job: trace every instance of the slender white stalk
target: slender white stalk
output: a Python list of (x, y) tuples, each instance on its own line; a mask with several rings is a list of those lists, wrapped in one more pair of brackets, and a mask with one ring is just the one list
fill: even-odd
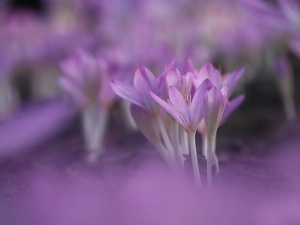
[(175, 157), (177, 164), (183, 166), (184, 160), (184, 158), (181, 151), (181, 147), (179, 139), (179, 125), (177, 121), (173, 120), (172, 123), (171, 132), (172, 130), (172, 141), (175, 153)]
[(130, 109), (130, 103), (127, 101), (123, 100), (121, 101), (121, 105), (123, 113), (123, 114), (125, 117), (125, 122), (127, 127), (133, 130), (137, 130), (138, 129), (136, 124), (131, 114)]
[(164, 144), (171, 155), (172, 154), (175, 158), (175, 153), (174, 148), (171, 142), (169, 135), (161, 118), (162, 117), (156, 116), (156, 120), (158, 128)]
[(217, 175), (220, 171), (219, 162), (216, 152), (216, 135), (214, 135), (213, 143), (212, 154), (212, 163), (216, 168), (216, 173)]
[(206, 160), (207, 158), (208, 151), (207, 148), (207, 135), (205, 134), (201, 134), (202, 138), (202, 153), (204, 156)]
[(99, 155), (103, 152), (102, 144), (108, 118), (108, 111), (106, 108), (102, 108), (99, 104), (95, 103), (96, 104), (92, 104), (87, 108), (83, 110), (82, 121), (84, 136), (85, 143), (87, 151), (89, 152), (88, 161), (91, 162), (95, 161)]
[(193, 133), (188, 133), (189, 147), (191, 155), (193, 171), (194, 175), (194, 178), (197, 186), (200, 187), (201, 187), (201, 180), (199, 168), (198, 161), (197, 153), (196, 149), (195, 138), (195, 132), (191, 132)]
[(187, 154), (191, 153), (189, 151), (189, 147), (188, 134), (185, 130), (184, 128), (180, 127), (180, 134), (181, 150), (183, 156), (183, 154)]
[(207, 141), (207, 184), (210, 189), (212, 186), (212, 157), (214, 149), (215, 144), (215, 139), (216, 135), (215, 134), (211, 136), (208, 136)]

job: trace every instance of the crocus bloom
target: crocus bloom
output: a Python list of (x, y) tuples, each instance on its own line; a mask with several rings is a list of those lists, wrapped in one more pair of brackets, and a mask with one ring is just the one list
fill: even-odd
[[(111, 85), (113, 90), (122, 98), (142, 108), (147, 111), (147, 114), (152, 114), (154, 117), (155, 125), (159, 131), (162, 138), (159, 142), (151, 142), (156, 146), (164, 146), (169, 153), (167, 154), (174, 154), (174, 152), (172, 144), (164, 123), (159, 113), (159, 108), (157, 104), (151, 97), (148, 92), (151, 91), (158, 95), (162, 94), (163, 89), (159, 88), (160, 84), (159, 79), (155, 78), (151, 71), (144, 67), (139, 67), (134, 74), (134, 78), (133, 87), (121, 82), (116, 81), (112, 81)], [(144, 123), (147, 121), (143, 121), (138, 118), (134, 118), (136, 123)], [(137, 127), (145, 127), (144, 124), (137, 124)], [(133, 114), (132, 113), (133, 117), (138, 116), (138, 114)], [(142, 128), (143, 133), (145, 133), (143, 130)]]
[(158, 108), (156, 102), (151, 98), (149, 94), (149, 90), (150, 90), (155, 93), (158, 94), (159, 90), (159, 88), (157, 80), (153, 74), (152, 75), (151, 71), (144, 67), (139, 67), (136, 71), (134, 76), (134, 80), (133, 87), (123, 83), (121, 83), (117, 81), (112, 81), (111, 85), (116, 94), (120, 96), (120, 97), (149, 111), (154, 112), (158, 110)]
[(198, 186), (201, 186), (201, 181), (198, 163), (195, 141), (195, 134), (198, 126), (204, 115), (204, 111), (203, 107), (204, 97), (207, 91), (211, 87), (211, 83), (207, 78), (198, 88), (193, 95), (190, 93), (186, 93), (182, 94), (176, 87), (172, 86), (169, 89), (169, 99), (168, 103), (163, 100), (158, 96), (152, 92), (150, 92), (151, 97), (160, 105), (171, 115), (172, 115), (179, 124), (185, 129), (188, 134), (189, 151), (191, 155), (194, 174), (195, 180)]
[(207, 133), (208, 137), (210, 137), (214, 136), (216, 132), (222, 117), (224, 111), (226, 106), (228, 95), (227, 87), (225, 86), (220, 90), (215, 86), (213, 85), (209, 91), (207, 93), (205, 97), (204, 104), (205, 114), (204, 119)]
[(200, 85), (192, 97), (190, 93), (186, 94), (181, 94), (176, 87), (172, 86), (169, 89), (169, 102), (167, 103), (154, 93), (150, 92), (151, 97), (159, 104), (176, 119), (179, 124), (184, 127), (187, 132), (195, 132), (200, 122), (203, 118), (204, 114), (203, 103), (205, 94), (209, 87), (211, 82), (207, 79)]
[[(108, 76), (105, 61), (97, 59), (83, 50), (78, 50), (71, 58), (62, 63), (62, 68), (64, 75), (60, 77), (60, 84), (73, 98), (79, 105), (82, 109), (82, 117), (84, 136), (86, 144), (86, 147), (90, 154), (88, 160), (91, 161), (95, 161), (98, 155), (101, 154), (101, 147), (108, 116), (108, 107), (112, 104), (114, 93), (107, 89), (108, 83)], [(103, 95), (105, 100), (108, 99), (110, 100), (105, 102), (101, 101)]]
[(211, 176), (212, 178), (211, 170), (212, 164), (216, 165), (217, 173), (219, 170), (218, 159), (216, 155), (215, 150), (216, 133), (218, 128), (228, 117), (241, 103), (244, 99), (244, 96), (240, 96), (234, 99), (231, 104), (228, 97), (232, 94), (237, 83), (244, 71), (244, 67), (232, 73), (228, 73), (222, 76), (219, 70), (215, 68), (211, 63), (205, 63), (199, 71), (195, 70), (192, 63), (190, 61), (190, 68), (194, 75), (194, 85), (197, 87), (204, 79), (208, 79), (212, 82), (212, 87), (208, 90), (205, 97), (204, 106), (205, 111), (204, 120), (199, 123), (198, 131), (201, 133), (203, 140), (203, 146), (202, 150), (204, 154), (208, 161), (208, 166), (207, 170), (208, 174), (208, 184), (211, 185)]

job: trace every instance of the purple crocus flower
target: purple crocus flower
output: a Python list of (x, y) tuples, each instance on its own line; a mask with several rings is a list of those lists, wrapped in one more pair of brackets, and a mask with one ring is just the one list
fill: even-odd
[(135, 71), (134, 78), (133, 87), (123, 83), (116, 81), (112, 81), (111, 85), (116, 94), (122, 98), (147, 110), (154, 113), (158, 111), (158, 107), (155, 101), (149, 96), (149, 90), (156, 94), (160, 93), (159, 92), (158, 80), (154, 76), (151, 71), (144, 67), (140, 67)]
[(206, 94), (204, 102), (205, 115), (204, 118), (208, 138), (212, 138), (215, 134), (216, 132), (222, 117), (224, 111), (226, 106), (228, 95), (227, 87), (225, 85), (220, 91), (214, 84), (211, 88)]
[(100, 153), (104, 134), (108, 118), (108, 111), (112, 102), (113, 104), (115, 94), (110, 89), (108, 78), (109, 79), (106, 62), (102, 59), (98, 59), (95, 57), (82, 50), (77, 50), (70, 59), (63, 62), (61, 66), (65, 76), (60, 76), (60, 84), (73, 98), (79, 105), (82, 109), (82, 117), (84, 136), (87, 150), (89, 151), (88, 160), (91, 161), (95, 161)]
[(211, 176), (212, 178), (212, 164), (216, 165), (217, 173), (219, 170), (218, 159), (215, 153), (215, 149), (216, 133), (218, 128), (228, 117), (242, 102), (244, 99), (243, 95), (234, 99), (232, 103), (230, 103), (229, 98), (231, 94), (232, 94), (237, 83), (244, 71), (244, 67), (238, 70), (231, 73), (228, 73), (222, 76), (220, 71), (214, 67), (211, 63), (205, 63), (199, 71), (195, 70), (193, 66), (192, 62), (190, 62), (190, 68), (193, 72), (194, 78), (194, 85), (197, 87), (204, 79), (208, 79), (212, 82), (212, 87), (207, 91), (204, 102), (204, 107), (205, 111), (204, 120), (199, 123), (198, 130), (201, 134), (203, 139), (203, 146), (202, 150), (204, 154), (208, 161), (207, 168), (208, 176), (208, 184), (211, 185), (212, 183)]
[(169, 102), (167, 103), (154, 93), (150, 92), (151, 97), (169, 113), (175, 118), (180, 125), (184, 127), (187, 132), (195, 132), (200, 122), (203, 118), (204, 114), (203, 103), (205, 94), (211, 84), (207, 78), (197, 89), (193, 96), (190, 94), (182, 94), (176, 87), (172, 86), (169, 89)]
[(195, 141), (195, 134), (198, 126), (204, 115), (204, 111), (203, 104), (205, 95), (207, 91), (211, 87), (211, 83), (207, 78), (198, 88), (193, 95), (190, 93), (186, 93), (182, 94), (175, 86), (170, 86), (168, 94), (170, 95), (167, 103), (154, 93), (150, 92), (151, 97), (163, 108), (171, 115), (172, 115), (177, 122), (185, 129), (188, 135), (188, 143), (189, 151), (191, 155), (194, 174), (195, 180), (198, 186), (201, 186), (201, 180), (199, 171), (197, 155)]
[(94, 57), (86, 52), (80, 49), (79, 49), (73, 53), (72, 57), (64, 61), (61, 65), (64, 75), (60, 77), (59, 81), (64, 90), (66, 90), (80, 106), (84, 108), (93, 103), (93, 102), (97, 102), (100, 96), (103, 85), (107, 79), (109, 79), (106, 69), (106, 65), (104, 60), (99, 60)]

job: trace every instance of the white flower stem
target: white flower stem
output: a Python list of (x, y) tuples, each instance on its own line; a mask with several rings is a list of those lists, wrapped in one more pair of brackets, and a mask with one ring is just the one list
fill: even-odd
[(183, 163), (184, 161), (181, 149), (179, 138), (179, 127), (180, 129), (178, 122), (174, 120), (172, 123), (172, 141), (175, 153), (176, 163), (181, 166), (183, 166)]
[(136, 124), (131, 114), (130, 109), (130, 103), (127, 101), (123, 100), (121, 101), (121, 105), (123, 113), (123, 114), (125, 117), (125, 122), (127, 127), (133, 130), (137, 130), (138, 129)]
[(175, 153), (174, 148), (171, 142), (169, 135), (161, 118), (162, 117), (156, 116), (156, 119), (157, 125), (159, 129), (160, 134), (162, 138), (163, 142), (166, 147), (166, 148), (170, 154), (171, 156), (172, 154), (172, 158), (175, 158)]
[(188, 134), (185, 130), (185, 129), (181, 127), (180, 130), (180, 134), (181, 150), (182, 154), (187, 154), (191, 153), (189, 151), (189, 145)]
[(215, 142), (216, 134), (211, 135), (213, 136), (208, 136), (207, 139), (207, 182), (208, 188), (211, 188), (212, 186), (212, 166), (213, 154), (215, 146)]
[(216, 173), (217, 175), (220, 171), (219, 162), (216, 152), (216, 135), (215, 133), (213, 142), (212, 157), (213, 164), (216, 168)]
[(208, 153), (207, 144), (207, 136), (204, 132), (204, 134), (201, 134), (202, 138), (202, 153), (207, 160), (207, 151)]
[(108, 109), (101, 107), (99, 104), (95, 103), (93, 104), (92, 104), (87, 108), (83, 110), (82, 121), (84, 136), (85, 143), (87, 151), (89, 152), (88, 161), (92, 162), (96, 160), (99, 155), (103, 152), (102, 144), (108, 118)]
[(191, 155), (193, 171), (194, 175), (195, 182), (198, 187), (201, 187), (201, 180), (199, 168), (198, 161), (197, 153), (196, 149), (195, 138), (195, 133), (197, 132), (190, 132), (192, 133), (188, 133), (189, 147)]

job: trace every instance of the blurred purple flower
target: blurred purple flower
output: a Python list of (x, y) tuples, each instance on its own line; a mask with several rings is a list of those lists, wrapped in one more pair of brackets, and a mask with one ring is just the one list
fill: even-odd
[[(115, 96), (107, 87), (110, 80), (109, 75), (107, 71), (107, 66), (106, 62), (102, 59), (97, 59), (88, 53), (79, 49), (73, 53), (72, 57), (64, 61), (61, 65), (64, 74), (60, 77), (59, 81), (61, 85), (74, 99), (80, 106), (84, 108), (89, 106), (91, 104), (99, 101), (104, 106), (109, 106), (114, 100)], [(103, 90), (107, 90), (107, 92), (101, 91)]]

